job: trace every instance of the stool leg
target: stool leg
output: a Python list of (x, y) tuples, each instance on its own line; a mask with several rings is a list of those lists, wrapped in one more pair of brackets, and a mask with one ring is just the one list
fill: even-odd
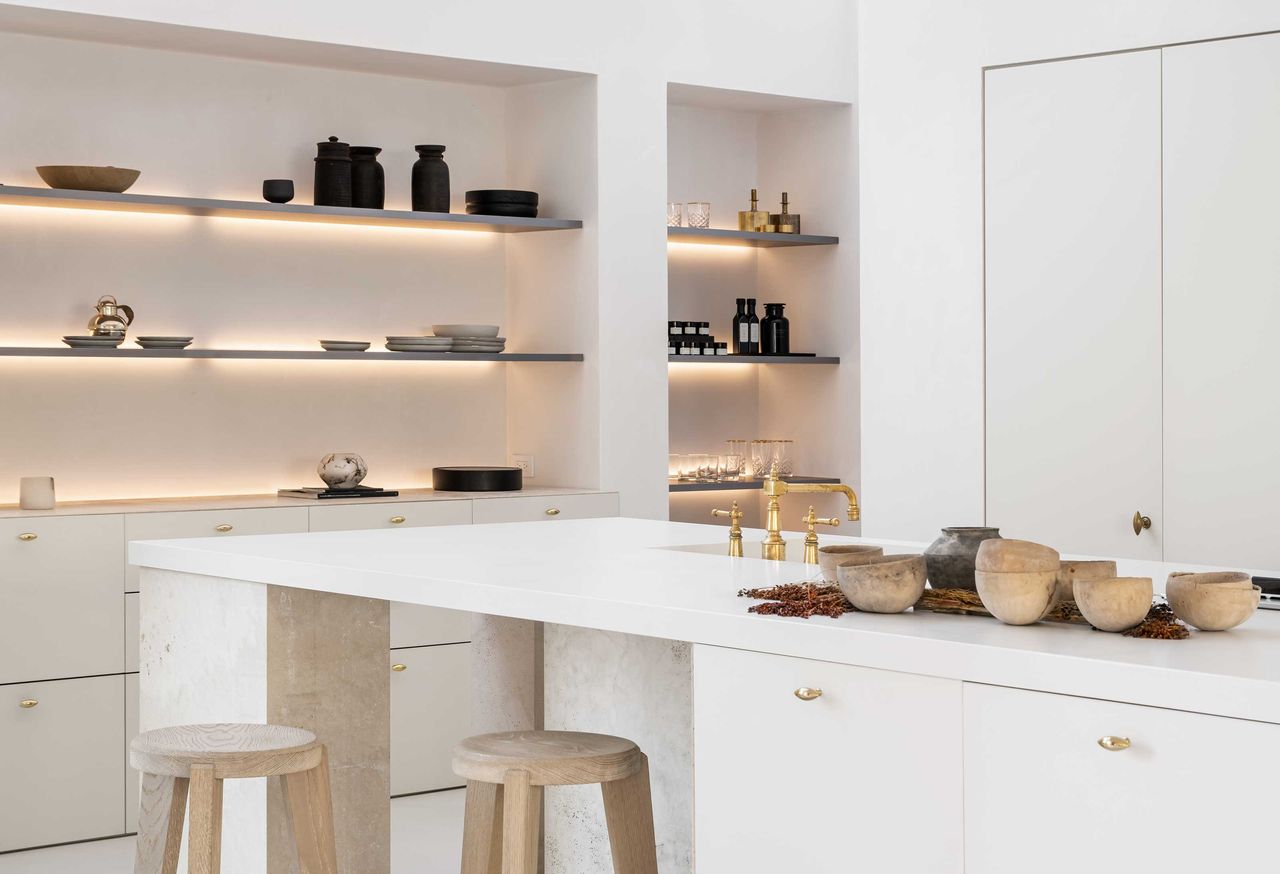
[(138, 833), (136, 840), (135, 874), (177, 874), (183, 826), (188, 790), (188, 779), (149, 774), (143, 774), (141, 780)]
[(625, 779), (601, 784), (615, 874), (657, 874), (656, 848), (647, 756), (642, 756), (642, 765), (637, 773)]
[(189, 790), (188, 874), (220, 874), (220, 862), (223, 788), (223, 780), (215, 778), (213, 765), (192, 765)]
[(502, 874), (537, 874), (541, 808), (543, 787), (531, 785), (529, 772), (521, 770), (511, 770), (506, 773), (503, 788), (503, 801)]
[(504, 786), (497, 784), (467, 781), (466, 786), (461, 874), (501, 874), (503, 831), (502, 827), (504, 814), (503, 806)]
[(289, 810), (299, 859), (301, 874), (337, 874), (337, 860), (327, 748), (322, 747), (320, 764), (311, 770), (282, 776), (284, 800)]

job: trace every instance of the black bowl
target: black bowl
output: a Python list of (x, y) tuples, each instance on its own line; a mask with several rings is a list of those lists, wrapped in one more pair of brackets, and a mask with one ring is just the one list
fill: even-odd
[(279, 204), (287, 203), (292, 200), (295, 194), (294, 183), (292, 179), (269, 179), (263, 181), (263, 196), (266, 201)]
[(465, 199), (468, 204), (474, 203), (497, 204), (520, 204), (537, 207), (539, 200), (539, 196), (537, 192), (515, 190), (487, 189), (489, 190), (471, 190), (466, 192)]
[(485, 215), (499, 217), (525, 217), (532, 218), (537, 217), (538, 210), (535, 206), (512, 204), (481, 204), (467, 203), (466, 212), (473, 215)]

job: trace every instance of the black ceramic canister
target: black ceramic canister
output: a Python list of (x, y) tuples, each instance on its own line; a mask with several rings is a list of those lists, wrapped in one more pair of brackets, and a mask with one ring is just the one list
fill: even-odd
[(412, 210), (417, 211), (448, 213), (450, 209), (450, 188), (448, 167), (442, 157), (446, 147), (442, 145), (418, 145), (414, 147), (420, 156), (413, 166), (411, 183), (412, 199)]
[(331, 136), (327, 142), (317, 143), (317, 156), (315, 160), (315, 177), (313, 203), (318, 206), (333, 206), (350, 207), (352, 203), (352, 164), (349, 144), (338, 141), (337, 137)]
[(784, 355), (789, 354), (789, 321), (783, 314), (785, 303), (765, 303), (766, 317), (760, 322), (761, 354), (770, 355)]
[(352, 146), (350, 150), (351, 164), (351, 205), (356, 208), (383, 209), (385, 200), (385, 182), (384, 169), (376, 159), (382, 148), (369, 146)]

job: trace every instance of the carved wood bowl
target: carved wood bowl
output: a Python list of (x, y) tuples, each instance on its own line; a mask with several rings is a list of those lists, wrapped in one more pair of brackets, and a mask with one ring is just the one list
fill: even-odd
[(99, 192), (122, 193), (131, 187), (136, 181), (140, 174), (139, 170), (124, 168), (76, 165), (45, 165), (36, 167), (37, 172), (50, 188)]

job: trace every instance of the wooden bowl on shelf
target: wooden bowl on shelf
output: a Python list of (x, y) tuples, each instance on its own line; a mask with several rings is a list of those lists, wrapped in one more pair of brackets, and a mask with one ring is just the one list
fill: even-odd
[(883, 547), (865, 544), (835, 544), (819, 547), (818, 554), (819, 564), (824, 581), (829, 584), (837, 584), (837, 566), (848, 564), (864, 564), (872, 559), (883, 555)]
[(132, 186), (140, 174), (139, 170), (123, 168), (80, 165), (43, 165), (36, 168), (37, 172), (50, 188), (72, 190), (118, 193), (122, 193)]

